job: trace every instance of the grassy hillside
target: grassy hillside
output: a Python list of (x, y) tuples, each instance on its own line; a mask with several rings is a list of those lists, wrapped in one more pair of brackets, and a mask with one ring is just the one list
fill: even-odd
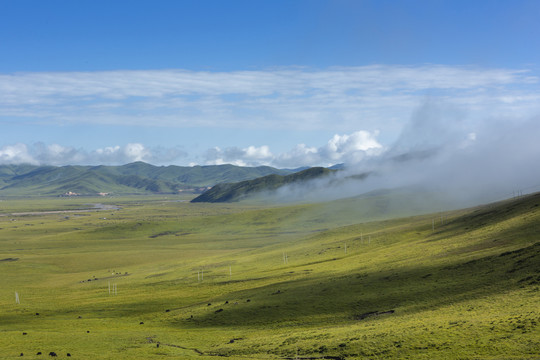
[[(104, 359), (157, 359), (162, 357), (209, 359), (226, 356), (231, 359), (325, 358), (330, 359), (396, 358), (433, 359), (532, 359), (540, 357), (539, 307), (540, 265), (540, 193), (471, 209), (371, 222), (363, 219), (364, 207), (385, 213), (372, 205), (384, 203), (383, 198), (357, 201), (357, 220), (345, 226), (325, 210), (329, 204), (317, 204), (263, 208), (254, 205), (189, 203), (163, 197), (109, 199), (122, 209), (99, 212), (0, 216), (0, 267), (3, 276), (0, 297), (0, 358), (12, 359), (56, 352), (59, 358)], [(80, 199), (57, 199), (53, 201), (0, 201), (4, 211), (49, 210), (53, 207), (67, 209), (85, 205)], [(15, 291), (21, 303), (15, 304)]]
[(241, 181), (271, 174), (287, 174), (291, 172), (264, 166), (258, 167), (241, 167), (230, 165), (185, 167), (175, 166), (155, 166), (141, 162), (137, 162), (121, 166), (66, 166), (60, 167), (48, 166), (8, 165), (0, 166), (0, 195), (7, 196), (49, 195), (60, 195), (67, 192), (72, 192), (85, 195), (101, 193), (130, 194), (161, 193), (175, 193), (182, 189), (189, 189), (195, 187), (211, 186), (223, 182)]
[(295, 183), (306, 183), (312, 180), (334, 173), (336, 171), (320, 167), (314, 167), (284, 176), (273, 174), (258, 178), (234, 183), (226, 183), (218, 184), (211, 189), (205, 192), (191, 201), (194, 202), (225, 202), (238, 201), (256, 193), (273, 191), (285, 185)]

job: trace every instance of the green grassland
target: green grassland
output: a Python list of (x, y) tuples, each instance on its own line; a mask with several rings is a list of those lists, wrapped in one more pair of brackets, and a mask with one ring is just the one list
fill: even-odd
[[(109, 198), (45, 198), (0, 200), (0, 359), (45, 358), (53, 350), (61, 358), (86, 359), (215, 359), (223, 356), (232, 359), (326, 358), (333, 359), (540, 359), (540, 193), (524, 197), (469, 209), (409, 216), (404, 198), (402, 207), (390, 206), (386, 197), (369, 197), (324, 204), (266, 206), (255, 203), (213, 204), (191, 202), (176, 196), (148, 196)], [(96, 212), (92, 203), (117, 206)], [(90, 209), (86, 212), (50, 212)], [(21, 303), (15, 304), (15, 291)]]

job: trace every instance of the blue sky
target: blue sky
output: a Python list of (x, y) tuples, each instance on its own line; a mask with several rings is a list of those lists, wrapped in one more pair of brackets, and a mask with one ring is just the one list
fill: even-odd
[(118, 1), (0, 0), (0, 164), (23, 163), (63, 165), (68, 164), (120, 164), (140, 160), (161, 165), (219, 164), (224, 163), (286, 167), (361, 162), (395, 147), (396, 142), (408, 144), (403, 152), (426, 143), (440, 145), (447, 137), (428, 126), (408, 135), (409, 140), (398, 142), (416, 114), (429, 103), (428, 123), (451, 123), (464, 140), (482, 137), (482, 131), (495, 122), (500, 129), (522, 123), (535, 124), (540, 112), (540, 1), (338, 1)]

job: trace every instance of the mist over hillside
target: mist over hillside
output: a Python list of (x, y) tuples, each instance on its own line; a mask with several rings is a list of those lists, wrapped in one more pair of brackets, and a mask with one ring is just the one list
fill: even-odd
[(320, 167), (313, 167), (284, 176), (275, 174), (269, 175), (251, 180), (248, 180), (236, 183), (230, 183), (218, 184), (192, 200), (191, 202), (224, 202), (239, 201), (246, 198), (260, 195), (262, 193), (273, 191), (287, 185), (294, 184), (304, 187), (308, 186), (311, 181), (332, 175), (337, 170), (333, 170)]
[(513, 121), (490, 119), (472, 126), (464, 120), (467, 116), (455, 109), (428, 100), (415, 112), (397, 140), (379, 155), (368, 157), (354, 164), (346, 164), (342, 169), (331, 176), (310, 181), (308, 187), (303, 184), (291, 184), (265, 194), (268, 201), (328, 201), (356, 196), (380, 189), (417, 189), (445, 199), (455, 208), (503, 199), (519, 194), (534, 192), (540, 190), (540, 168), (537, 164), (540, 157), (538, 138), (540, 131), (540, 118), (520, 119)]

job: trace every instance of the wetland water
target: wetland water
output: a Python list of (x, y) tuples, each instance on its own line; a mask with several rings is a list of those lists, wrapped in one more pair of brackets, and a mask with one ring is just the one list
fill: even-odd
[(35, 215), (52, 214), (75, 213), (102, 211), (119, 210), (120, 207), (113, 205), (107, 205), (99, 203), (95, 203), (91, 204), (84, 204), (89, 207), (84, 209), (64, 210), (37, 211), (27, 212), (18, 212), (4, 213), (0, 213), (0, 217), (11, 216), (26, 216)]

